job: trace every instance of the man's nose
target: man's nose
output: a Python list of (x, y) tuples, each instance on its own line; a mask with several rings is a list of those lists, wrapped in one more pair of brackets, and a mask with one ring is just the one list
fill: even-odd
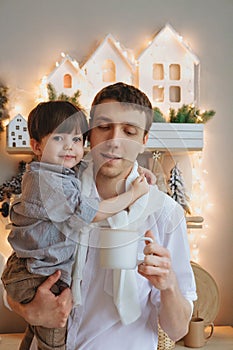
[(112, 146), (116, 147), (119, 146), (122, 138), (122, 135), (119, 127), (113, 127), (109, 136), (108, 143)]

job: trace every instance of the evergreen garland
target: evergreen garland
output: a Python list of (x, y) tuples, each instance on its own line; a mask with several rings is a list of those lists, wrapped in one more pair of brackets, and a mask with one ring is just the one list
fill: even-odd
[(72, 103), (81, 109), (82, 109), (82, 107), (79, 101), (81, 94), (80, 90), (78, 90), (71, 96), (65, 95), (67, 94), (62, 93), (58, 95), (54, 86), (50, 83), (47, 84), (48, 97), (50, 101), (58, 100), (67, 101), (71, 102)]
[(5, 86), (1, 84), (0, 85), (0, 132), (4, 130), (2, 121), (5, 119), (6, 119), (10, 116), (8, 116), (8, 112), (6, 108), (6, 106), (8, 102), (8, 88)]
[[(206, 110), (202, 112), (194, 106), (192, 105), (183, 104), (177, 111), (173, 108), (170, 108), (169, 115), (169, 121), (167, 122), (174, 123), (205, 123), (211, 119), (215, 114), (215, 110)], [(153, 122), (166, 122), (166, 119), (161, 111), (158, 107), (154, 107), (153, 109), (154, 113)]]
[(18, 167), (18, 173), (17, 175), (12, 177), (11, 180), (6, 181), (1, 185), (0, 186), (0, 202), (4, 200), (4, 199), (11, 198), (12, 194), (16, 194), (16, 195), (21, 193), (21, 187), (22, 177), (26, 169), (26, 162), (24, 161), (20, 161)]
[(205, 123), (209, 120), (215, 115), (215, 111), (211, 110), (202, 112), (194, 106), (185, 104), (177, 110), (177, 113), (174, 109), (170, 109), (169, 117), (170, 123)]
[(153, 110), (154, 111), (153, 122), (164, 123), (166, 122), (166, 120), (161, 111), (158, 107), (154, 107)]

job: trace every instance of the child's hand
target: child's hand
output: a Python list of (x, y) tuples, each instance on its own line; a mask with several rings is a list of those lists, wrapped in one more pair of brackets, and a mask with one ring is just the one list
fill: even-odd
[(132, 183), (132, 189), (134, 200), (138, 199), (138, 198), (147, 193), (148, 193), (149, 189), (149, 186), (146, 179), (144, 175), (139, 175)]
[(153, 185), (157, 184), (156, 183), (156, 177), (154, 173), (150, 170), (146, 168), (139, 166), (138, 167), (138, 171), (139, 175), (144, 175), (146, 177), (148, 184)]

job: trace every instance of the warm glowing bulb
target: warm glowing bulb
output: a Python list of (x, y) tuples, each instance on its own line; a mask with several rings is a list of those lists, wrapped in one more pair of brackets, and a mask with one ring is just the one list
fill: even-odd
[(65, 58), (63, 57), (65, 57), (65, 53), (63, 52), (61, 52), (61, 57)]
[(21, 113), (22, 109), (22, 106), (20, 105), (15, 105), (15, 107), (14, 108), (16, 113)]
[(183, 41), (183, 37), (182, 36), (178, 36), (178, 39), (181, 43)]

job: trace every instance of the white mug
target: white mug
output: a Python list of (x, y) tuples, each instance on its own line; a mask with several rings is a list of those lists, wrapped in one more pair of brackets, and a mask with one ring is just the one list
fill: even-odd
[(142, 240), (146, 241), (153, 242), (152, 238), (149, 237), (139, 236), (138, 232), (134, 230), (115, 229), (111, 228), (105, 227), (100, 229), (100, 263), (101, 267), (109, 269), (133, 269), (140, 263), (137, 259), (138, 249), (138, 243)]

